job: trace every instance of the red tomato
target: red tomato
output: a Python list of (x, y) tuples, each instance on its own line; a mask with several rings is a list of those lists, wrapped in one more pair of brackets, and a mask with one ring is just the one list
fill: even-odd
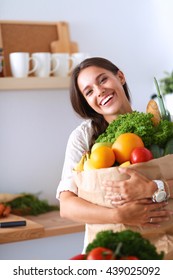
[(71, 258), (69, 259), (72, 260), (86, 260), (87, 255), (85, 254), (81, 254), (74, 256)]
[(149, 160), (153, 159), (153, 155), (152, 155), (151, 151), (144, 147), (138, 147), (134, 149), (131, 154), (130, 159), (131, 163), (133, 164), (143, 162), (149, 161)]
[(97, 247), (95, 248), (88, 253), (87, 260), (110, 260), (115, 259), (113, 251), (109, 249), (102, 247)]
[(125, 256), (127, 257), (123, 257), (119, 260), (140, 260), (135, 256)]

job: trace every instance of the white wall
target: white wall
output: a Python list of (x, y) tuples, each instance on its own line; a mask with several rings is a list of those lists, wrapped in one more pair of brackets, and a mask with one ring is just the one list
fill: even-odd
[[(109, 0), (105, 1), (95, 0), (89, 0), (85, 1), (77, 0), (0, 0), (0, 20), (59, 21), (68, 21), (70, 26), (71, 40), (78, 42), (80, 51), (87, 51), (93, 56), (103, 56), (111, 60), (120, 67), (125, 74), (132, 94), (133, 108), (144, 112), (147, 103), (154, 90), (153, 83), (153, 77), (161, 78), (165, 70), (172, 71), (173, 65), (173, 38), (172, 33), (173, 19), (172, 15), (173, 5), (172, 0), (147, 0), (143, 1), (135, 0)], [(56, 189), (60, 179), (66, 143), (69, 133), (80, 121), (74, 114), (70, 106), (68, 92), (67, 90), (60, 91), (56, 90), (38, 91), (14, 91), (0, 92), (0, 192), (19, 192), (23, 191), (36, 192), (42, 191), (43, 196), (54, 202)]]

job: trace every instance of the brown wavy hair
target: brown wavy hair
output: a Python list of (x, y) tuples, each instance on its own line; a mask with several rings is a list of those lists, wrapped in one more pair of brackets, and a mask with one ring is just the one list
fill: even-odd
[[(93, 66), (100, 67), (112, 72), (115, 76), (119, 70), (119, 68), (110, 61), (104, 58), (98, 57), (92, 57), (86, 59), (80, 63), (80, 64), (75, 67), (71, 75), (70, 90), (70, 99), (72, 106), (74, 110), (78, 115), (84, 119), (91, 119), (94, 133), (93, 134), (90, 145), (91, 146), (100, 134), (104, 132), (108, 125), (108, 123), (101, 114), (98, 113), (91, 108), (85, 99), (80, 90), (78, 86), (77, 80), (81, 70), (82, 70), (88, 67)], [(125, 93), (125, 94), (129, 101), (131, 101), (130, 94), (127, 84), (126, 82), (123, 86)]]

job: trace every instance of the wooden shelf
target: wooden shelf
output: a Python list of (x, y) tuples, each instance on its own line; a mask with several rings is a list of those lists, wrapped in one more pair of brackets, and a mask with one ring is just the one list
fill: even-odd
[(0, 90), (24, 90), (43, 89), (67, 89), (69, 86), (69, 82), (70, 78), (69, 77), (65, 78), (56, 77), (40, 78), (35, 77), (19, 78), (7, 77), (5, 78), (0, 78)]

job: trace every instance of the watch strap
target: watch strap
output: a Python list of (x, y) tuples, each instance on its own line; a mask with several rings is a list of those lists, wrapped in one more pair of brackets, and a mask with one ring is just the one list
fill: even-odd
[[(156, 184), (158, 189), (155, 191), (152, 197), (152, 201), (155, 202), (159, 202), (166, 201), (168, 199), (167, 194), (165, 190), (165, 185), (163, 181), (161, 180), (153, 180)], [(160, 197), (161, 195), (161, 199)]]
[(158, 190), (165, 190), (165, 186), (163, 181), (161, 180), (153, 180), (153, 182), (155, 182), (158, 188)]

